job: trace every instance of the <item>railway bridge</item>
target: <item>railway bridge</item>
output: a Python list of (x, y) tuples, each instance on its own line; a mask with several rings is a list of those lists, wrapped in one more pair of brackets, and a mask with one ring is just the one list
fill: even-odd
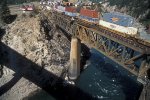
[(53, 11), (50, 14), (52, 15), (45, 16), (48, 20), (50, 16), (51, 17), (57, 27), (61, 28), (63, 30), (69, 35), (74, 36), (80, 39), (82, 43), (84, 43), (88, 45), (88, 46), (96, 49), (103, 54), (108, 57), (112, 60), (120, 65), (133, 74), (137, 76), (138, 81), (142, 82), (144, 85), (146, 78), (150, 77), (148, 75), (148, 71), (150, 67), (150, 43), (141, 39), (136, 36), (133, 37), (133, 36), (118, 32), (99, 25), (97, 24), (90, 23), (86, 21), (82, 20), (78, 18), (72, 19), (73, 18), (64, 14)]

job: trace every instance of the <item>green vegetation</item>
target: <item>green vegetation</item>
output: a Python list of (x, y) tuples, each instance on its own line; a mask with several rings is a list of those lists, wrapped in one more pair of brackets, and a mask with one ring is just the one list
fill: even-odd
[[(31, 2), (38, 1), (42, 1), (40, 0), (7, 0), (8, 2), (8, 4), (19, 4)], [(1, 3), (1, 0), (0, 1)]]
[(139, 21), (143, 24), (143, 25), (148, 26), (150, 25), (150, 19), (143, 19)]
[(93, 5), (92, 5), (91, 9), (94, 9), (99, 12), (101, 16), (102, 16), (105, 11), (106, 13), (105, 9), (102, 4), (98, 3), (97, 3)]
[(10, 11), (7, 5), (7, 0), (1, 0), (0, 14), (0, 17), (1, 23), (8, 23), (9, 21)]
[(68, 2), (68, 0), (63, 0), (64, 2)]
[[(127, 13), (132, 16), (139, 19), (139, 20), (145, 24), (150, 24), (150, 0), (107, 0), (108, 1), (110, 6), (116, 6), (119, 8), (117, 9), (126, 8)], [(95, 2), (106, 1), (106, 0), (91, 0), (89, 1)]]
[(10, 12), (9, 8), (7, 4), (7, 0), (1, 0), (0, 5), (0, 26), (4, 26), (4, 25), (12, 23), (15, 19), (16, 19), (17, 15), (11, 15)]
[(142, 18), (146, 19), (150, 19), (150, 10), (149, 12), (150, 8), (150, 0), (109, 0), (110, 4), (110, 5), (114, 6), (112, 5), (117, 5), (118, 8), (126, 7), (127, 8), (130, 15), (136, 18), (144, 19)]
[(102, 0), (89, 0), (95, 3), (99, 3), (100, 1), (104, 1)]

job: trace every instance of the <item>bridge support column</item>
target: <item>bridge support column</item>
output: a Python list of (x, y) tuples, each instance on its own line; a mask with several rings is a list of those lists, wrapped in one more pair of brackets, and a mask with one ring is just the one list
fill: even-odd
[(81, 47), (80, 40), (76, 39), (78, 38), (73, 37), (71, 41), (71, 45), (70, 60), (70, 66), (68, 72), (69, 72), (68, 75), (69, 73), (69, 78), (70, 80), (74, 80), (77, 79), (77, 78), (80, 74), (80, 57)]

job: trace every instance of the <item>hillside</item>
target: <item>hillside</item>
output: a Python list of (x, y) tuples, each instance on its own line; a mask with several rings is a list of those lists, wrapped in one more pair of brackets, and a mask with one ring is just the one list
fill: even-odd
[(146, 22), (145, 24), (146, 24), (150, 23), (150, 0), (143, 0), (145, 1), (141, 0), (89, 0), (91, 1), (98, 2), (102, 1), (104, 2), (103, 4), (105, 8), (105, 10), (106, 8), (108, 12), (111, 11), (115, 11), (120, 12), (131, 15), (132, 16), (139, 20), (139, 21)]
[[(8, 4), (19, 4), (29, 2), (40, 1), (42, 0), (7, 0)], [(1, 2), (3, 0), (0, 0), (0, 4)]]
[(129, 0), (109, 0), (109, 5), (111, 6), (115, 6), (116, 5), (118, 9), (125, 9), (123, 10), (132, 16), (136, 18), (143, 19), (150, 19), (150, 0), (143, 0), (145, 1), (141, 0), (131, 0), (133, 1)]

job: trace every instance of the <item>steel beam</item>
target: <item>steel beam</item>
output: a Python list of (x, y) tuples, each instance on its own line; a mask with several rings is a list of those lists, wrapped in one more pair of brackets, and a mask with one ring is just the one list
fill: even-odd
[(143, 54), (139, 54), (141, 55), (138, 55), (124, 62), (126, 64), (133, 64), (135, 60), (139, 59), (143, 56), (145, 55)]

